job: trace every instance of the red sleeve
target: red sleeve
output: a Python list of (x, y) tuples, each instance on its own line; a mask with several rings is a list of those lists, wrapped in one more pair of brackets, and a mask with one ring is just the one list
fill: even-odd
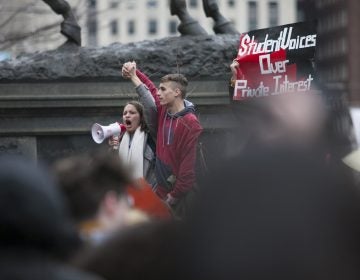
[(139, 78), (148, 88), (155, 101), (156, 106), (158, 107), (160, 106), (159, 101), (157, 94), (157, 89), (153, 82), (143, 73), (139, 70), (137, 68), (136, 73), (136, 74)]
[(186, 139), (182, 139), (183, 144), (182, 146), (180, 159), (181, 163), (180, 164), (179, 171), (176, 177), (176, 182), (174, 188), (170, 193), (174, 198), (179, 198), (181, 197), (193, 188), (196, 180), (195, 168), (196, 160), (197, 147), (198, 139), (202, 131), (202, 129), (199, 123), (195, 123), (193, 128), (189, 130), (186, 136)]
[(131, 186), (127, 187), (127, 193), (133, 197), (134, 201), (134, 207), (143, 211), (152, 217), (164, 219), (168, 219), (171, 218), (171, 214), (170, 210), (162, 200), (158, 197), (143, 177), (136, 182), (140, 187)]

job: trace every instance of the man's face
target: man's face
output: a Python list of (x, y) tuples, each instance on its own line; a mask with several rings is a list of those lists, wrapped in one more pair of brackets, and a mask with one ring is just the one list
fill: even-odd
[(157, 94), (158, 97), (160, 102), (160, 105), (163, 105), (168, 107), (173, 105), (176, 99), (180, 96), (181, 92), (180, 92), (179, 88), (176, 88), (173, 82), (169, 81), (169, 82), (160, 83), (159, 88)]

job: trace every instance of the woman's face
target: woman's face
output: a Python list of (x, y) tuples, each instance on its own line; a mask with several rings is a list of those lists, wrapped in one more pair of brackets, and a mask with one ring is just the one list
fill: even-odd
[(136, 129), (140, 126), (140, 115), (135, 106), (131, 104), (129, 104), (125, 106), (123, 113), (123, 122), (125, 125), (128, 133), (134, 133)]

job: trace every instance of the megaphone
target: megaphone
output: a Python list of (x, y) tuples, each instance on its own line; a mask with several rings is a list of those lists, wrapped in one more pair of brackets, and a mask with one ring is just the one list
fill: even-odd
[(106, 138), (116, 135), (120, 135), (121, 133), (125, 132), (126, 128), (125, 125), (117, 122), (110, 124), (107, 126), (103, 126), (97, 123), (93, 123), (91, 130), (92, 137), (95, 142), (99, 144), (103, 142)]

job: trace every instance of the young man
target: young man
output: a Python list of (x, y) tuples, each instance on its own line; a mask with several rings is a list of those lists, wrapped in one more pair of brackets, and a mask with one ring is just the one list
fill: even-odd
[(140, 222), (148, 220), (147, 216), (142, 212), (136, 210), (131, 207), (126, 189), (132, 182), (128, 174), (128, 170), (118, 158), (116, 154), (109, 154), (101, 150), (95, 152), (63, 158), (58, 160), (54, 165), (54, 171), (59, 183), (61, 189), (67, 200), (70, 210), (71, 215), (78, 226), (81, 237), (90, 244), (97, 245), (101, 243), (109, 237), (112, 233), (120, 228), (124, 228), (136, 222)]
[(146, 110), (148, 124), (152, 133), (156, 135), (156, 166), (155, 171), (157, 180), (156, 193), (172, 207), (178, 216), (183, 216), (187, 210), (184, 204), (185, 198), (194, 187), (196, 179), (195, 171), (196, 153), (196, 149), (199, 136), (202, 132), (202, 128), (195, 114), (194, 105), (185, 99), (186, 95), (187, 80), (182, 74), (170, 74), (163, 77), (162, 76), (158, 91), (154, 85), (144, 74), (137, 70), (135, 62), (128, 62), (123, 65), (122, 73), (123, 77), (131, 79), (142, 102)]

